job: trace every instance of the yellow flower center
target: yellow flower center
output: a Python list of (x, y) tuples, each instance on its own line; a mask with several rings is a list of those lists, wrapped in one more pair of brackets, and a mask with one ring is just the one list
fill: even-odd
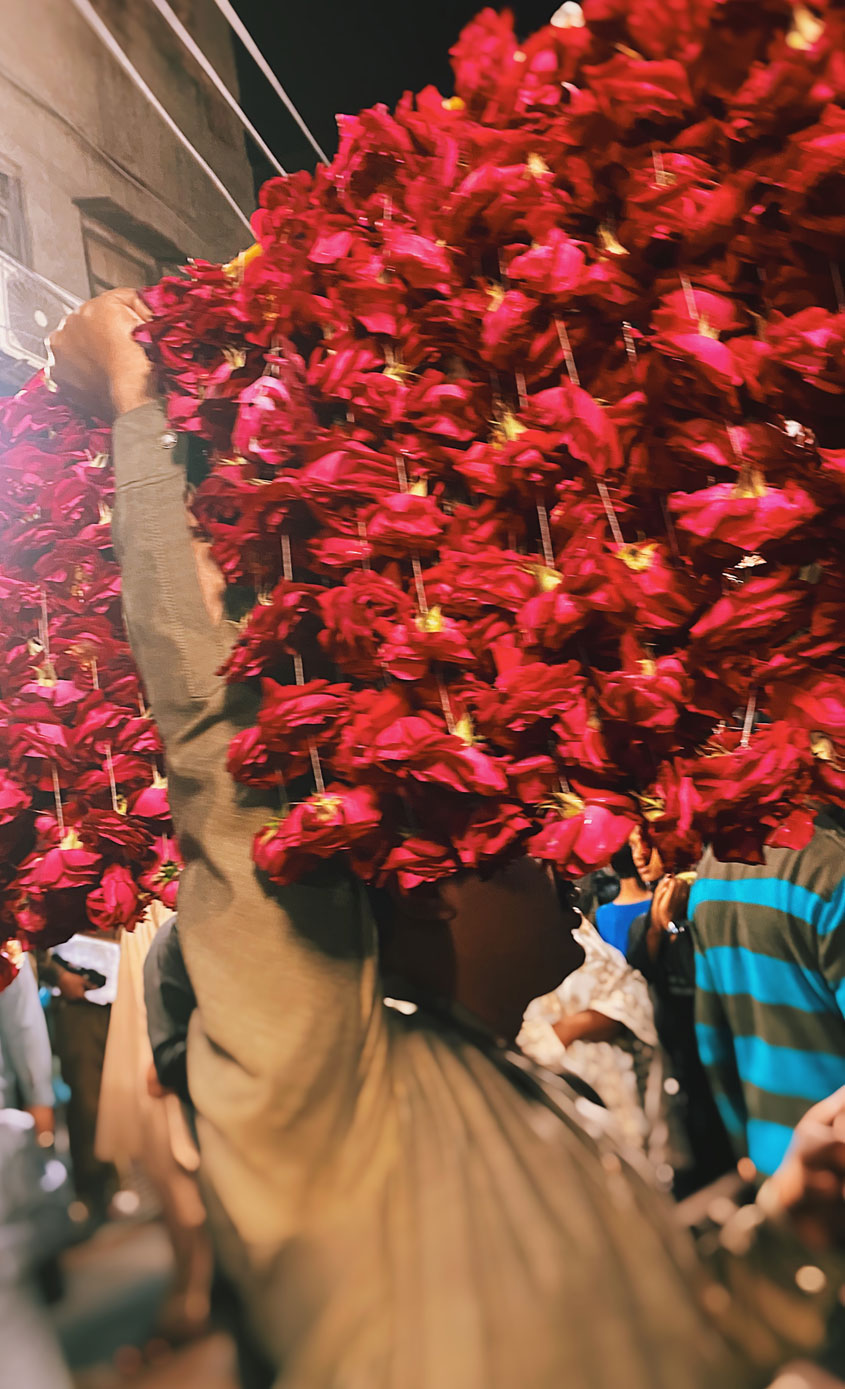
[(528, 176), (537, 178), (552, 172), (545, 160), (538, 153), (529, 153), (526, 160), (526, 171)]
[(471, 717), (468, 713), (464, 713), (457, 722), (454, 729), (454, 735), (471, 747), (475, 741), (474, 728)]
[(444, 628), (444, 621), (440, 605), (434, 605), (425, 612), (417, 614), (415, 622), (421, 632), (434, 634), (442, 632)]
[(786, 34), (786, 44), (794, 50), (805, 51), (813, 47), (824, 31), (825, 27), (824, 22), (816, 16), (805, 5), (799, 4), (794, 7), (792, 29)]
[(641, 573), (647, 571), (653, 563), (657, 546), (653, 543), (639, 545), (631, 543), (620, 547), (616, 553), (629, 570), (636, 573)]
[(573, 818), (581, 814), (585, 808), (585, 801), (575, 793), (570, 791), (561, 791), (554, 794), (553, 799), (555, 806), (563, 819)]
[(318, 821), (327, 823), (336, 818), (342, 803), (340, 796), (324, 794), (315, 796), (311, 801), (311, 805), (314, 816)]
[(233, 279), (241, 279), (246, 266), (253, 260), (263, 253), (263, 249), (260, 244), (254, 243), (251, 247), (241, 252), (233, 259), (223, 267), (224, 272)]
[(531, 572), (533, 572), (537, 580), (539, 588), (543, 592), (549, 592), (554, 590), (560, 586), (563, 582), (563, 577), (559, 572), (548, 566), (544, 565), (531, 566)]
[(811, 737), (810, 745), (813, 755), (820, 760), (826, 762), (834, 762), (836, 759), (835, 749), (832, 741), (830, 737), (820, 732), (816, 732)]
[(759, 469), (751, 468), (744, 468), (738, 479), (733, 494), (737, 499), (762, 498), (766, 492), (765, 477)]
[(493, 312), (499, 308), (505, 296), (506, 291), (503, 285), (498, 282), (491, 282), (486, 286), (486, 291), (489, 301), (487, 308), (487, 312)]
[(666, 807), (665, 802), (662, 798), (651, 795), (643, 795), (638, 797), (641, 812), (644, 818), (649, 822), (654, 822), (662, 818), (665, 812)]
[(621, 244), (616, 236), (609, 226), (603, 225), (599, 227), (598, 235), (601, 247), (605, 254), (620, 256), (628, 255), (629, 251)]
[(519, 439), (521, 435), (525, 433), (527, 428), (509, 409), (503, 407), (494, 424), (494, 443), (503, 441), (508, 442), (514, 442)]

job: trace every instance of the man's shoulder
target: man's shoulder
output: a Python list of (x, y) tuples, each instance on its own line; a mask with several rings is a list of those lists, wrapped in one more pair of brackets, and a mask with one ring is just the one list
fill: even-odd
[(704, 926), (723, 932), (726, 911), (746, 917), (750, 913), (770, 913), (772, 918), (790, 922), (792, 931), (801, 924), (814, 936), (829, 929), (830, 914), (837, 915), (837, 905), (845, 892), (845, 834), (837, 821), (825, 819), (817, 825), (810, 841), (800, 849), (766, 847), (763, 863), (721, 862), (710, 849), (699, 864), (698, 877), (690, 896), (690, 911), (698, 936)]
[(829, 900), (845, 891), (845, 831), (839, 822), (826, 818), (817, 826), (811, 841), (801, 853), (800, 857), (798, 881), (824, 899)]
[(695, 887), (699, 894), (709, 881), (728, 882), (746, 879), (778, 877), (800, 882), (804, 875), (824, 869), (836, 884), (845, 876), (845, 820), (827, 812), (822, 812), (817, 819), (812, 836), (808, 843), (798, 848), (780, 847), (765, 847), (763, 861), (757, 864), (737, 860), (723, 861), (717, 858), (712, 848), (707, 848), (698, 868), (698, 877)]
[(845, 811), (823, 810), (818, 816), (813, 837), (805, 852), (821, 861), (831, 864), (839, 873), (840, 878), (845, 876)]

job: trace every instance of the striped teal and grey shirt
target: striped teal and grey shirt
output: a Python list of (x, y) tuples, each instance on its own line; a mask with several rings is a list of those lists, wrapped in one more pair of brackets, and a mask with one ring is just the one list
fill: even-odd
[(782, 1159), (794, 1127), (807, 1108), (845, 1083), (845, 827), (826, 812), (805, 850), (768, 849), (763, 866), (719, 863), (709, 851), (701, 863), (688, 908), (696, 947), (696, 1028), (701, 1059), (707, 1070), (721, 1114), (739, 1153), (748, 1153), (760, 1172), (769, 1175)]

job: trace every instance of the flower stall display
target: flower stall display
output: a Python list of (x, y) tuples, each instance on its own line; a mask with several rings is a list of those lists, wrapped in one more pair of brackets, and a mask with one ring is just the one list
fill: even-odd
[[(253, 223), (257, 244), (226, 267), (198, 262), (146, 293), (153, 319), (138, 332), (156, 368), (172, 425), (204, 441), (209, 465), (193, 506), (228, 582), (257, 596), (224, 672), (229, 681), (261, 681), (260, 713), (229, 749), (233, 777), (272, 790), (279, 808), (254, 845), (258, 869), (284, 885), (340, 854), (361, 878), (406, 889), (529, 853), (574, 876), (603, 863), (642, 824), (670, 867), (692, 863), (707, 839), (721, 856), (759, 860), (764, 844), (805, 844), (820, 801), (845, 804), (845, 296), (841, 272), (845, 197), (845, 11), (832, 0), (589, 0), (562, 5), (550, 25), (521, 43), (508, 15), (485, 10), (454, 45), (455, 96), (433, 90), (340, 121), (340, 149), (331, 166), (266, 184)], [(41, 904), (53, 893), (74, 893), (95, 925), (159, 889), (174, 865), (153, 732), (143, 715), (116, 612), (117, 582), (108, 546), (106, 438), (84, 429), (37, 383), (6, 409), (2, 557), (5, 894), (5, 927), (27, 938), (61, 928)]]

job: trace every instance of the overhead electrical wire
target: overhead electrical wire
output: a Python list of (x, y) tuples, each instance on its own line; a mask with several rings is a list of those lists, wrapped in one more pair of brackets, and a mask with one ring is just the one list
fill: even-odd
[(177, 139), (203, 171), (248, 231), (252, 233), (249, 220), (223, 182), (191, 142), (155, 95), (93, 7), (89, 0), (72, 0), (73, 5), (111, 54), (119, 65)]
[(213, 0), (217, 7), (225, 17), (230, 26), (290, 113), (305, 136), (322, 161), (327, 164), (331, 162), (282, 85), (260, 49), (228, 0)]
[(243, 126), (258, 147), (279, 174), (285, 175), (286, 171), (240, 105), (210, 61), (188, 31), (167, 0), (150, 0), (154, 7), (187, 49), (191, 56), (211, 81), (218, 92), (237, 116)]
[(154, 200), (184, 227), (192, 235), (195, 230), (185, 218), (184, 211), (176, 207), (134, 173), (121, 164), (106, 150), (97, 144), (84, 129), (29, 87), (0, 62), (0, 78), (8, 84), (21, 96), (63, 127), (96, 159), (102, 162), (120, 178), (132, 184), (143, 197)]

